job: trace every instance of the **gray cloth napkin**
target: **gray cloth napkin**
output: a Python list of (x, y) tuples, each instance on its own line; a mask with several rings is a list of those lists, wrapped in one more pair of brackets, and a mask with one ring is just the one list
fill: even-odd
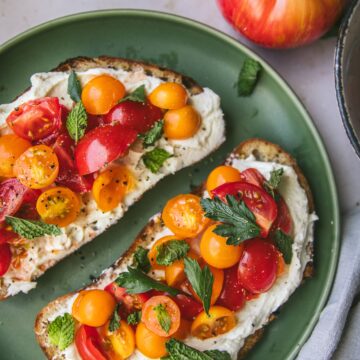
[(327, 360), (331, 359), (342, 360), (353, 360), (360, 359), (360, 305), (354, 303), (355, 296), (359, 293), (360, 277), (360, 211), (357, 209), (343, 217), (342, 236), (342, 242), (339, 263), (333, 288), (330, 297), (326, 306), (323, 310), (316, 326), (312, 334), (299, 353), (297, 360)]

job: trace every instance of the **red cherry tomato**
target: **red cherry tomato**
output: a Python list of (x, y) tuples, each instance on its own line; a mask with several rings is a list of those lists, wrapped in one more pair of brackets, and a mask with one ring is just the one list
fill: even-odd
[(19, 209), (16, 213), (16, 216), (24, 219), (35, 220), (39, 219), (39, 215), (36, 209), (36, 205), (38, 197), (39, 197), (42, 192), (38, 189), (32, 189), (28, 188), (25, 193), (22, 200), (22, 203)]
[(0, 244), (0, 276), (3, 276), (7, 271), (9, 269), (12, 257), (12, 255), (9, 244), (5, 243), (4, 244)]
[(135, 130), (141, 133), (148, 131), (156, 121), (161, 119), (163, 116), (161, 109), (155, 106), (148, 102), (144, 103), (131, 101), (127, 100), (115, 106), (104, 118), (104, 122), (108, 124), (115, 124), (117, 123)]
[(226, 195), (233, 195), (243, 200), (248, 208), (252, 211), (255, 216), (257, 224), (261, 227), (261, 237), (267, 237), (273, 223), (277, 216), (277, 206), (275, 200), (266, 191), (259, 187), (248, 183), (238, 182), (231, 183), (226, 183), (213, 190), (212, 194), (223, 200), (225, 199)]
[(15, 214), (19, 209), (22, 203), (24, 195), (28, 188), (25, 186), (16, 179), (12, 178), (4, 181), (0, 183), (0, 223), (4, 221), (6, 216), (10, 216)]
[(184, 294), (178, 294), (177, 296), (172, 298), (175, 301), (179, 308), (181, 313), (182, 318), (184, 318), (187, 320), (192, 321), (198, 314), (202, 312), (203, 308), (202, 304), (197, 301), (193, 298)]
[(12, 231), (6, 228), (1, 228), (0, 231), (0, 245), (5, 243), (9, 243), (14, 240), (18, 238), (18, 235)]
[(87, 132), (91, 130), (100, 126), (102, 126), (105, 124), (103, 115), (96, 115), (88, 114), (87, 121), (87, 126), (86, 130)]
[(136, 140), (138, 134), (135, 130), (127, 128), (119, 124), (114, 125), (105, 125), (92, 130), (89, 132), (80, 140), (75, 149), (75, 162), (80, 175), (84, 175), (92, 173), (98, 170), (107, 164), (125, 154), (130, 145)]
[(258, 238), (244, 241), (244, 246), (243, 255), (239, 263), (238, 270), (238, 279), (245, 289), (255, 294), (266, 292), (270, 289), (276, 280), (278, 265), (278, 254), (275, 246), (268, 241)]
[(62, 113), (60, 104), (58, 98), (45, 97), (27, 102), (14, 109), (6, 119), (8, 125), (18, 136), (31, 141), (35, 141), (46, 138), (51, 135), (58, 133), (62, 125)]
[(233, 311), (237, 311), (241, 309), (245, 305), (246, 299), (246, 291), (240, 282), (238, 278), (238, 264), (232, 267), (225, 270), (224, 277), (224, 284), (223, 289), (218, 299), (216, 304), (223, 306)]
[(288, 206), (282, 197), (281, 196), (277, 202), (278, 210), (278, 215), (274, 223), (272, 228), (274, 231), (278, 229), (289, 235), (291, 235), (293, 231), (293, 223)]
[(74, 162), (74, 155), (75, 143), (70, 137), (67, 133), (62, 133), (57, 139), (53, 147), (54, 151), (58, 157), (59, 165), (59, 173), (55, 181), (59, 185), (64, 186), (69, 188), (73, 191), (77, 193), (82, 193), (90, 191), (92, 187), (93, 181), (93, 176), (80, 176)]
[(75, 343), (77, 350), (80, 355), (82, 360), (108, 360), (107, 356), (106, 356), (101, 348), (101, 339), (99, 334), (96, 329), (96, 328), (85, 325), (81, 325), (79, 329), (77, 330), (75, 338)]
[(265, 180), (265, 179), (263, 176), (257, 169), (253, 168), (249, 168), (241, 172), (240, 177), (241, 177), (241, 181), (249, 183), (255, 185), (259, 187), (262, 187)]

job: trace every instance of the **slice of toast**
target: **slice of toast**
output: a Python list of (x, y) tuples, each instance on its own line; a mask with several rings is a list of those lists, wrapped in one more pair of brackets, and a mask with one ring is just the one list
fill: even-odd
[[(259, 161), (270, 162), (274, 162), (293, 167), (297, 175), (299, 183), (305, 191), (308, 201), (309, 209), (309, 213), (313, 213), (313, 197), (307, 180), (293, 157), (277, 145), (257, 138), (245, 141), (234, 149), (225, 162), (230, 164), (232, 159), (237, 158), (245, 159), (252, 155)], [(128, 250), (110, 267), (89, 285), (83, 289), (89, 289), (98, 287), (102, 288), (115, 279), (122, 270), (119, 269), (129, 263), (135, 250), (139, 246), (146, 246), (153, 242), (155, 238), (155, 234), (163, 229), (163, 223), (161, 219), (161, 215), (157, 214), (149, 221), (136, 238)], [(37, 340), (48, 359), (58, 359), (61, 354), (56, 347), (50, 343), (47, 334), (47, 327), (50, 321), (62, 312), (66, 311), (71, 312), (69, 305), (77, 292), (73, 292), (56, 299), (41, 310), (37, 316), (34, 327)], [(239, 358), (243, 358), (255, 345), (261, 339), (264, 329), (262, 327), (246, 338), (244, 344), (239, 352)], [(307, 264), (303, 274), (303, 279), (313, 276), (313, 261), (312, 244), (306, 248), (308, 255), (311, 260)], [(272, 313), (267, 322), (273, 321), (275, 317)], [(203, 186), (196, 193), (202, 192)]]
[[(129, 72), (129, 75), (137, 74), (138, 75), (155, 77), (163, 81), (175, 82), (183, 85), (187, 90), (191, 101), (210, 90), (203, 88), (192, 79), (174, 71), (142, 62), (119, 58), (104, 56), (95, 58), (79, 57), (67, 60), (51, 71), (56, 72), (68, 72), (72, 70), (79, 72), (87, 71), (91, 69), (122, 70)], [(12, 271), (0, 278), (0, 301), (21, 291), (26, 292), (37, 284), (34, 281), (48, 269), (53, 266), (63, 258), (72, 253), (104, 231), (119, 220), (130, 205), (141, 197), (144, 194), (140, 192), (132, 202), (123, 206), (121, 211), (114, 210), (114, 216), (106, 224), (102, 230), (95, 230), (83, 237), (82, 241), (74, 241), (70, 239), (67, 232), (61, 242), (66, 243), (71, 242), (71, 245), (66, 248), (55, 251), (56, 255), (50, 255), (46, 261), (40, 264), (30, 276), (25, 276), (16, 271)], [(222, 144), (225, 139), (224, 133), (225, 125), (219, 104), (216, 110), (222, 116), (214, 117), (210, 116), (208, 121), (211, 134), (215, 134), (213, 122), (218, 122), (218, 130), (219, 134), (212, 136), (212, 141), (208, 142), (209, 146), (204, 150), (202, 145), (199, 149), (193, 148), (185, 142), (184, 148), (180, 152), (178, 164), (162, 171), (159, 176), (153, 178), (155, 183), (150, 186), (146, 184), (144, 192), (156, 184), (163, 177), (169, 174), (191, 165), (202, 159), (214, 151)], [(20, 250), (33, 247), (25, 240), (21, 243), (22, 239), (19, 244)], [(29, 252), (28, 258), (22, 258), (23, 265), (28, 261), (34, 261), (34, 256)], [(86, 227), (90, 228), (92, 224), (88, 221), (85, 221)], [(189, 149), (191, 156), (184, 156), (189, 154), (184, 153)], [(39, 251), (38, 254), (44, 257), (44, 253)], [(36, 242), (42, 241), (39, 237)], [(217, 96), (218, 104), (221, 102)], [(0, 130), (5, 128), (0, 126)], [(170, 159), (169, 163), (174, 160)], [(122, 207), (121, 203), (118, 208)]]

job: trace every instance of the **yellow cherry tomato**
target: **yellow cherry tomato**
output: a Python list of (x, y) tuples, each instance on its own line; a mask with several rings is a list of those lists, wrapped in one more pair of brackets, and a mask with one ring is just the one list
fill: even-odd
[(72, 307), (72, 316), (78, 321), (82, 324), (94, 327), (99, 327), (105, 324), (111, 317), (114, 311), (116, 304), (114, 297), (107, 291), (96, 289), (91, 290), (85, 290), (81, 291), (75, 300)]
[(25, 140), (14, 134), (8, 134), (0, 137), (0, 177), (14, 177), (13, 169), (15, 162), (20, 156), (24, 152), (31, 147), (31, 143), (29, 141)]
[(29, 148), (15, 161), (14, 168), (14, 174), (18, 179), (22, 183), (26, 186), (35, 189), (40, 189), (51, 185), (55, 180), (59, 171), (59, 164), (58, 159), (53, 149), (45, 145), (37, 145)]
[(165, 206), (162, 213), (162, 218), (165, 224), (175, 235), (183, 237), (194, 237), (201, 233), (206, 227), (209, 224), (210, 220), (206, 218), (200, 203), (200, 197), (192, 194), (181, 194), (169, 200)]
[(191, 328), (191, 332), (192, 336), (196, 337), (203, 340), (223, 334), (228, 332), (235, 327), (236, 323), (236, 319), (234, 313), (230, 310), (224, 307), (220, 306), (212, 306), (209, 310), (209, 317), (204, 311), (199, 314), (195, 319), (192, 324)]
[(201, 118), (198, 112), (191, 106), (187, 105), (179, 109), (167, 111), (164, 116), (164, 133), (166, 138), (171, 139), (179, 140), (186, 139), (191, 137), (197, 132), (200, 127), (201, 123)]
[(217, 225), (213, 225), (207, 228), (202, 236), (200, 244), (200, 250), (202, 258), (210, 265), (217, 268), (222, 269), (228, 268), (236, 264), (240, 261), (241, 256), (243, 252), (243, 246), (242, 244), (234, 246), (235, 245), (226, 245), (227, 238), (218, 235), (214, 233), (214, 229), (215, 229)]
[(161, 84), (152, 91), (148, 98), (151, 103), (156, 106), (163, 109), (178, 109), (185, 106), (187, 101), (187, 93), (184, 87), (180, 84), (171, 82)]
[(240, 171), (230, 166), (226, 166), (225, 165), (217, 167), (209, 174), (209, 175), (206, 182), (206, 186), (207, 190), (211, 196), (211, 190), (212, 190), (225, 183), (241, 181), (242, 180), (241, 176)]
[(84, 86), (81, 97), (83, 103), (86, 110), (89, 114), (98, 115), (103, 115), (109, 112), (119, 101), (119, 100), (123, 98), (125, 94), (125, 87), (120, 81), (109, 75), (101, 75), (92, 79)]
[(137, 326), (136, 331), (136, 346), (143, 355), (152, 359), (157, 359), (167, 355), (167, 351), (165, 345), (169, 339), (168, 337), (164, 337), (157, 335), (148, 329), (144, 323), (140, 322)]
[(120, 165), (104, 171), (105, 172), (100, 173), (94, 182), (92, 190), (93, 195), (99, 209), (105, 212), (110, 211), (117, 207), (123, 199), (124, 195), (132, 189), (134, 185), (134, 178), (130, 171), (124, 166)]
[(75, 221), (79, 213), (81, 204), (78, 196), (72, 191), (68, 188), (64, 187), (53, 187), (40, 195), (37, 201), (36, 208), (39, 214), (43, 221), (49, 224), (53, 224), (62, 227), (64, 227)]

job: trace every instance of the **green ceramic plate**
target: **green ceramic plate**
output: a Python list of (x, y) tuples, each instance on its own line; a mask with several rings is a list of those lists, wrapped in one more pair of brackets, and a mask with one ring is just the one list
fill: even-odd
[[(248, 359), (292, 359), (309, 335), (329, 294), (337, 263), (339, 244), (339, 217), (336, 190), (328, 158), (318, 134), (307, 112), (292, 91), (273, 69), (248, 49), (225, 35), (205, 26), (189, 20), (161, 13), (127, 10), (114, 10), (81, 14), (59, 19), (35, 28), (9, 41), (0, 48), (0, 103), (9, 102), (29, 85), (29, 76), (36, 72), (49, 70), (68, 58), (80, 55), (95, 56), (103, 54), (146, 60), (175, 69), (196, 79), (200, 84), (211, 88), (221, 96), (227, 125), (227, 141), (217, 152), (198, 164), (164, 180), (127, 213), (124, 219), (100, 237), (49, 271), (39, 280), (38, 287), (27, 295), (19, 295), (0, 304), (0, 358), (12, 359), (42, 359), (42, 354), (35, 340), (32, 328), (36, 313), (51, 300), (58, 296), (87, 284), (93, 276), (97, 275), (123, 252), (151, 215), (160, 210), (167, 199), (176, 194), (189, 191), (191, 185), (199, 184), (213, 167), (221, 162), (227, 153), (242, 140), (255, 136), (278, 143), (295, 156), (310, 182), (315, 197), (316, 207), (320, 220), (316, 226), (315, 259), (316, 277), (305, 283), (282, 309), (278, 319), (268, 327), (263, 339), (249, 355)], [(262, 62), (264, 69), (262, 78), (253, 95), (248, 98), (237, 98), (234, 85), (245, 56), (251, 56)]]

